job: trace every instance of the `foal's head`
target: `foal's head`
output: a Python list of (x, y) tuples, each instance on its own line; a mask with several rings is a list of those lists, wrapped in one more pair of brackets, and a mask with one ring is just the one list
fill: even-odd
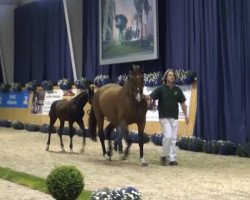
[(131, 70), (130, 71), (130, 76), (129, 78), (131, 81), (132, 82), (131, 87), (132, 92), (137, 102), (138, 100), (138, 102), (142, 101), (143, 97), (144, 78), (143, 70), (141, 69), (139, 65), (133, 65)]

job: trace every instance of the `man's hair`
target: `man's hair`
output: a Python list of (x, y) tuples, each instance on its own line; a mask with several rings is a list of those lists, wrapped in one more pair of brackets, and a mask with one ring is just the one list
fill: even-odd
[(169, 72), (173, 72), (174, 74), (174, 83), (176, 79), (176, 74), (174, 70), (175, 69), (167, 69), (164, 74), (162, 78), (162, 82), (165, 83), (166, 81), (166, 77), (168, 76)]

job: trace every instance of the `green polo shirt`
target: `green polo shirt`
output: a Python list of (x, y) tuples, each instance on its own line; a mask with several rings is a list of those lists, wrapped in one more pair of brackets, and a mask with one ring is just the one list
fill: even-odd
[(170, 88), (168, 85), (164, 84), (155, 89), (150, 95), (153, 100), (157, 100), (158, 98), (158, 106), (159, 118), (171, 118), (178, 119), (178, 115), (179, 111), (178, 107), (178, 103), (182, 103), (186, 101), (186, 99), (182, 91), (179, 87), (175, 85), (170, 89)]

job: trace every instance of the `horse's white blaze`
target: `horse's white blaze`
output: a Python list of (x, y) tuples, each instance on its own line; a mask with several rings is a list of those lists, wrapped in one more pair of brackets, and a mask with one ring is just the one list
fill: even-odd
[(135, 97), (136, 101), (140, 102), (142, 99), (142, 95), (140, 93), (140, 88), (137, 88), (137, 92)]
[(141, 97), (140, 93), (137, 93), (136, 97), (135, 98), (139, 103), (141, 101)]

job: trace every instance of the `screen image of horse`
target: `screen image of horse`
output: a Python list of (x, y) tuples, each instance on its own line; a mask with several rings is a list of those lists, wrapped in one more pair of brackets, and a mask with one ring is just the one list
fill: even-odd
[[(127, 146), (122, 159), (126, 159), (129, 153), (129, 150), (132, 142), (125, 138), (128, 134), (128, 125), (133, 123), (137, 124), (139, 137), (140, 161), (142, 166), (146, 166), (148, 165), (143, 156), (143, 134), (146, 122), (147, 102), (143, 95), (144, 79), (144, 75), (141, 69), (138, 65), (134, 65), (130, 72), (129, 80), (122, 86), (115, 84), (107, 84), (101, 87), (94, 93), (89, 117), (89, 126), (90, 134), (92, 134), (92, 139), (96, 139), (96, 127), (98, 127), (98, 134), (101, 144), (103, 152), (103, 156), (111, 160), (112, 152), (111, 137), (111, 133), (114, 128), (120, 126), (122, 134), (126, 141)], [(104, 119), (108, 119), (109, 123), (106, 128), (106, 137), (108, 140), (108, 151), (106, 150), (105, 143), (105, 137), (103, 128), (104, 124)]]

